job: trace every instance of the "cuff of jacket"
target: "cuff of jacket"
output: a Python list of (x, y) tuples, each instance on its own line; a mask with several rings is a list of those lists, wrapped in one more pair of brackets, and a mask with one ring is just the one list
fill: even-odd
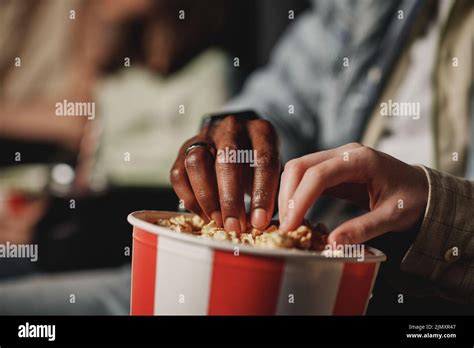
[(429, 191), (428, 202), (420, 231), (401, 262), (401, 270), (415, 274), (431, 281), (448, 297), (460, 297), (469, 301), (468, 297), (473, 297), (470, 290), (474, 285), (472, 263), (474, 252), (474, 221), (473, 217), (474, 203), (474, 183), (464, 179), (456, 177), (428, 168), (421, 166), (425, 171), (429, 184)]

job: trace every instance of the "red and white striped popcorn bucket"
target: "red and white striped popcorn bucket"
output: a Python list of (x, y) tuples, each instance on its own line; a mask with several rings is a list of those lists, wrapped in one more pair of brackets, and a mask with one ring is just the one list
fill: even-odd
[(139, 211), (129, 215), (128, 220), (133, 226), (132, 290), (131, 299), (131, 315), (138, 315), (364, 315), (377, 274), (380, 263), (386, 259), (383, 253), (373, 248), (365, 247), (369, 252), (361, 262), (353, 258), (327, 257), (318, 252), (295, 250), (258, 248), (251, 246), (200, 238), (196, 236), (178, 232), (153, 224), (156, 220), (184, 214), (175, 212)]

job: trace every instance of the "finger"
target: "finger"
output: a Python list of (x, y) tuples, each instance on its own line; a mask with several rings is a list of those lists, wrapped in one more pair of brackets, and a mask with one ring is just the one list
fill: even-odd
[(346, 151), (362, 147), (362, 145), (355, 143), (351, 143), (337, 148), (306, 155), (296, 159), (290, 160), (285, 166), (280, 183), (280, 191), (278, 199), (280, 221), (285, 220), (289, 206), (293, 206), (295, 203), (290, 201), (294, 194), (294, 193), (306, 170), (311, 167), (334, 157), (339, 156), (343, 157)]
[(251, 201), (251, 223), (254, 228), (263, 229), (270, 223), (273, 214), (280, 170), (280, 163), (277, 139), (277, 136), (272, 125), (267, 120), (252, 120), (247, 125), (248, 133), (256, 162), (254, 168)]
[(392, 214), (393, 208), (386, 204), (385, 204), (365, 214), (347, 221), (340, 225), (332, 232), (330, 234), (328, 238), (328, 243), (343, 244), (356, 244), (365, 242), (387, 232), (393, 229), (393, 218)]
[(244, 168), (242, 163), (232, 163), (232, 158), (227, 158), (227, 154), (235, 153), (242, 148), (242, 139), (244, 136), (243, 127), (234, 116), (227, 116), (219, 125), (219, 131), (216, 136), (215, 142), (217, 150), (217, 158), (215, 164), (219, 196), (222, 218), (224, 222), (224, 228), (228, 231), (235, 231), (239, 234), (246, 229), (246, 221), (244, 200), (245, 186)]
[(294, 206), (292, 209), (288, 209), (287, 216), (281, 227), (284, 231), (296, 228), (303, 219), (306, 212), (314, 202), (322, 193), (326, 189), (346, 182), (357, 183), (362, 183), (366, 181), (372, 172), (373, 150), (364, 147), (359, 149), (351, 150), (350, 155), (350, 161), (340, 156), (335, 157), (310, 168), (306, 171), (293, 196)]
[(194, 194), (195, 199), (206, 216), (210, 219), (214, 220), (219, 227), (223, 226), (222, 216), (221, 216), (215, 171), (214, 158), (207, 148), (195, 148), (188, 153), (185, 158), (185, 166), (188, 178)]
[(278, 200), (278, 210), (279, 218), (280, 222), (284, 221), (286, 218), (288, 208), (292, 206), (291, 198), (299, 183), (306, 169), (302, 162), (300, 162), (296, 159), (290, 161), (286, 164), (280, 180), (280, 186)]
[(369, 210), (369, 197), (367, 188), (366, 184), (345, 183), (327, 189), (321, 194), (324, 196), (329, 196), (345, 200), (349, 200), (354, 203), (365, 209)]
[(193, 190), (190, 184), (184, 164), (184, 160), (181, 161), (181, 157), (178, 157), (173, 166), (170, 172), (170, 181), (176, 194), (184, 204), (185, 209), (189, 210), (198, 215), (202, 217), (206, 217), (203, 212), (195, 198)]

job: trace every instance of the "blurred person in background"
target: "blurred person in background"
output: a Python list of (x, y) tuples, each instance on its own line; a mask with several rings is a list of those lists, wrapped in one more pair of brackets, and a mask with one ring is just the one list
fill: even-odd
[[(63, 118), (55, 117), (55, 102), (65, 99), (82, 101), (90, 99), (93, 84), (92, 63), (89, 54), (79, 49), (81, 31), (77, 31), (77, 22), (69, 17), (69, 8), (85, 9), (85, 5), (75, 1), (64, 2), (50, 1), (3, 1), (0, 5), (0, 45), (2, 52), (0, 59), (0, 131), (3, 166), (0, 170), (0, 194), (1, 198), (0, 211), (0, 238), (1, 242), (25, 243), (34, 241), (34, 226), (46, 212), (47, 201), (43, 191), (48, 179), (47, 169), (43, 166), (32, 166), (33, 156), (42, 152), (35, 146), (35, 153), (26, 153), (23, 143), (46, 144), (77, 153), (86, 122), (85, 118)], [(2, 275), (15, 275), (21, 271), (31, 271), (31, 264), (26, 264), (20, 260), (2, 260), (0, 267)], [(49, 151), (54, 147), (48, 146), (45, 151)]]
[[(115, 298), (127, 299), (130, 290), (124, 279), (129, 279), (130, 233), (125, 217), (130, 211), (140, 209), (152, 202), (161, 202), (163, 209), (176, 209), (178, 202), (174, 195), (160, 187), (169, 187), (168, 170), (174, 156), (166, 149), (177, 146), (194, 132), (200, 121), (200, 115), (209, 109), (221, 107), (230, 91), (228, 59), (221, 49), (211, 48), (225, 19), (228, 8), (226, 2), (213, 1), (202, 4), (187, 0), (173, 1), (130, 0), (112, 1), (7, 1), (0, 4), (0, 46), (7, 48), (0, 58), (0, 136), (7, 146), (6, 155), (13, 158), (17, 152), (21, 152), (20, 162), (10, 161), (0, 171), (0, 189), (3, 193), (0, 209), (0, 242), (18, 244), (39, 243), (38, 263), (20, 259), (1, 259), (0, 276), (11, 278), (0, 283), (0, 314), (61, 314), (126, 314), (129, 308), (126, 299), (117, 305)], [(69, 165), (43, 164), (41, 160), (58, 160), (58, 156), (40, 156), (39, 151), (28, 149), (22, 152), (22, 141), (53, 144), (73, 158)], [(96, 103), (96, 117), (57, 117), (55, 104), (62, 101)], [(42, 273), (108, 267), (116, 268), (51, 275)], [(70, 292), (82, 299), (75, 305), (66, 305)], [(180, 8), (186, 8), (187, 21), (178, 16)], [(20, 278), (23, 274), (38, 272), (43, 274)], [(117, 187), (132, 188), (123, 193)], [(47, 300), (51, 294), (57, 300)]]

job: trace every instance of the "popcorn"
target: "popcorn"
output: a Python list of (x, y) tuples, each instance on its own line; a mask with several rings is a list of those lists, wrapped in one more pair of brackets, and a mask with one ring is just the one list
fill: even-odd
[(222, 241), (229, 241), (235, 244), (249, 245), (257, 247), (274, 249), (277, 248), (310, 250), (322, 250), (327, 240), (327, 229), (323, 224), (319, 224), (314, 228), (304, 225), (299, 226), (296, 230), (285, 232), (279, 230), (277, 226), (273, 224), (264, 230), (260, 230), (253, 228), (239, 235), (234, 231), (227, 232), (223, 228), (219, 228), (213, 220), (206, 224), (203, 219), (196, 215), (189, 217), (181, 215), (167, 219), (158, 219), (154, 224), (168, 228), (177, 232), (197, 235), (198, 237)]
[(204, 220), (199, 216), (197, 215), (193, 215), (191, 222), (194, 227), (197, 228), (202, 229), (202, 228), (205, 224)]
[(240, 237), (240, 242), (245, 245), (247, 244), (250, 245), (255, 245), (255, 241), (254, 238), (253, 233), (242, 233)]
[(214, 220), (210, 220), (212, 221), (210, 223), (203, 226), (202, 226), (201, 230), (201, 234), (204, 235), (211, 237), (217, 232), (218, 228)]

